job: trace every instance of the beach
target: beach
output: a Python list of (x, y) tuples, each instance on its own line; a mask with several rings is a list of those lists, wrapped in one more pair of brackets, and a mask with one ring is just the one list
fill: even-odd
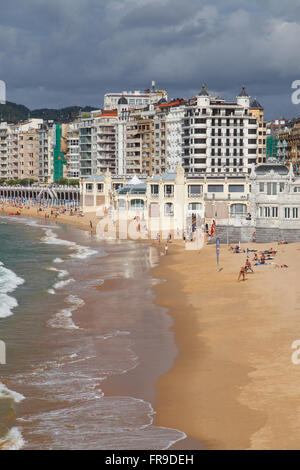
[[(219, 268), (216, 262), (216, 246), (206, 246), (199, 252), (186, 252), (180, 244), (176, 243), (169, 248), (169, 253), (153, 271), (153, 276), (168, 281), (156, 286), (156, 302), (167, 309), (174, 322), (173, 329), (179, 352), (172, 369), (159, 379), (157, 399), (154, 404), (157, 412), (156, 424), (173, 427), (181, 430), (194, 439), (204, 443), (205, 449), (298, 449), (300, 445), (298, 435), (300, 424), (299, 412), (300, 402), (300, 366), (292, 363), (292, 343), (300, 338), (299, 299), (297, 277), (300, 258), (300, 244), (273, 246), (278, 252), (272, 264), (254, 267), (254, 274), (248, 273), (246, 281), (237, 282), (238, 273), (246, 258), (246, 253), (234, 254), (225, 246), (221, 246)], [(271, 247), (267, 245), (247, 244), (248, 248), (261, 250)], [(289, 268), (276, 268), (275, 264), (286, 264)]]
[[(226, 245), (221, 245), (219, 267), (216, 261), (216, 245), (207, 245), (199, 251), (186, 250), (182, 240), (174, 240), (169, 245), (168, 255), (164, 256), (164, 244), (109, 241), (106, 246), (107, 256), (98, 260), (93, 257), (67, 266), (71, 277), (92, 288), (88, 291), (78, 291), (80, 298), (84, 298), (84, 305), (74, 311), (71, 317), (75, 335), (87, 331), (101, 341), (93, 343), (99, 358), (108, 351), (117, 361), (116, 351), (127, 350), (127, 364), (118, 365), (113, 373), (96, 381), (110, 404), (121, 396), (132, 398), (143, 404), (145, 416), (154, 416), (154, 426), (150, 425), (150, 437), (142, 434), (137, 445), (131, 438), (123, 443), (124, 448), (156, 446), (162, 431), (162, 448), (175, 442), (172, 449), (299, 449), (298, 437), (300, 397), (297, 387), (300, 382), (300, 365), (292, 363), (292, 345), (300, 336), (297, 277), (300, 258), (300, 244), (280, 245), (250, 243), (240, 248), (262, 251), (272, 246), (278, 253), (265, 265), (253, 266), (254, 272), (247, 275), (246, 280), (238, 282), (238, 274), (246, 259), (246, 253), (234, 254)], [(75, 227), (63, 231), (66, 244), (75, 242), (95, 250), (99, 242), (88, 229), (90, 220), (97, 221), (95, 215), (77, 216), (59, 215), (59, 220), (47, 220), (47, 224), (70, 224), (86, 230), (74, 232)], [(97, 447), (97, 425), (93, 421), (91, 447)], [(97, 376), (97, 361), (90, 364), (92, 376)], [(99, 319), (98, 295), (104, 315)], [(54, 327), (60, 326), (61, 317), (54, 318)], [(36, 209), (30, 209), (28, 215), (37, 217)], [(17, 406), (21, 410), (26, 408), (26, 400)], [(33, 446), (27, 448), (39, 448), (39, 437)], [(83, 416), (75, 414), (75, 420), (81, 420)], [(253, 260), (254, 252), (250, 252), (249, 259)], [(67, 446), (67, 438), (60, 446)], [(13, 388), (18, 394), (23, 389)], [(52, 233), (46, 232), (51, 241)], [(70, 318), (63, 318), (69, 325)], [(100, 274), (104, 282), (98, 280)], [(127, 373), (119, 373), (123, 368)]]
[(107, 241), (99, 240), (91, 230), (84, 230), (50, 219), (40, 220), (27, 217), (22, 213), (20, 217), (0, 216), (1, 241), (0, 256), (6, 281), (0, 284), (8, 308), (0, 310), (0, 336), (7, 346), (7, 364), (0, 367), (0, 449), (105, 449), (109, 450), (134, 449), (166, 449), (187, 436), (181, 431), (153, 424), (155, 412), (152, 405), (156, 392), (155, 385), (159, 377), (171, 368), (177, 352), (171, 328), (171, 319), (165, 309), (155, 305), (153, 288), (156, 282), (149, 270), (159, 262), (159, 251), (150, 244), (126, 240)]

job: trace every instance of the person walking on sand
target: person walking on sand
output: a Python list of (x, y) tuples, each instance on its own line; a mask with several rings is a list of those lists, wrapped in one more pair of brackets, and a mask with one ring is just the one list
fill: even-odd
[(158, 232), (156, 238), (159, 244), (160, 244), (160, 235)]
[(165, 247), (165, 255), (169, 254), (168, 253), (168, 245), (166, 242)]
[(240, 269), (239, 276), (238, 275), (238, 280), (239, 282), (242, 276), (243, 279), (241, 280), (245, 281), (245, 279), (246, 271), (247, 271), (245, 266), (242, 266)]
[(253, 268), (252, 270), (252, 266), (248, 258), (247, 258), (245, 267), (247, 272), (250, 271), (253, 273), (254, 273)]
[(89, 221), (91, 222), (89, 222), (91, 230), (93, 229), (93, 224), (91, 220)]
[(253, 232), (252, 237), (252, 242), (255, 243), (256, 241), (256, 232)]

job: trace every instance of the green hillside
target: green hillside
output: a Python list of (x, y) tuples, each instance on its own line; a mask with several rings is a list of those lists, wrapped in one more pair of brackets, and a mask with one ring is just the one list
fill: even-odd
[(98, 108), (88, 106), (84, 107), (75, 106), (58, 109), (49, 109), (45, 108), (43, 109), (31, 110), (25, 106), (10, 102), (6, 102), (6, 105), (0, 104), (0, 121), (4, 121), (10, 123), (15, 123), (27, 120), (29, 117), (34, 118), (41, 118), (45, 120), (52, 120), (56, 122), (66, 122), (71, 121), (76, 118), (81, 111), (85, 112), (89, 112)]

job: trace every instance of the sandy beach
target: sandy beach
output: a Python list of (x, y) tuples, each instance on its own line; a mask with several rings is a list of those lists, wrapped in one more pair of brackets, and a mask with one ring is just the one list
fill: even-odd
[[(206, 449), (291, 449), (300, 447), (298, 433), (300, 426), (299, 410), (300, 404), (300, 366), (292, 363), (292, 343), (300, 337), (297, 276), (300, 257), (300, 244), (272, 246), (279, 251), (272, 263), (287, 264), (288, 268), (275, 268), (274, 264), (254, 267), (254, 274), (249, 273), (245, 282), (237, 282), (238, 273), (246, 258), (246, 254), (232, 254), (225, 245), (221, 247), (220, 272), (217, 268), (215, 246), (207, 246), (200, 252), (187, 252), (179, 244), (172, 244), (168, 255), (161, 260), (160, 266), (154, 269), (154, 276), (168, 281), (156, 287), (158, 304), (167, 308), (174, 321), (174, 333), (179, 352), (173, 368), (159, 380), (157, 401), (154, 405), (157, 412), (156, 424), (173, 427), (183, 431), (192, 438), (204, 443)], [(267, 245), (248, 244), (248, 248), (262, 250), (271, 247)]]
[[(51, 208), (43, 209), (40, 212), (37, 207), (25, 205), (24, 208), (17, 205), (13, 206), (7, 203), (3, 204), (3, 202), (0, 206), (0, 213), (7, 215), (11, 213), (14, 214), (18, 211), (19, 207), (20, 207), (20, 216), (27, 216), (31, 217), (45, 220), (45, 213), (49, 221), (71, 225), (84, 230), (90, 230), (90, 220), (95, 228), (97, 222), (101, 219), (97, 217), (95, 212), (79, 215), (79, 212), (72, 215), (71, 216), (69, 211), (62, 213), (62, 209), (53, 209), (53, 211), (61, 212), (56, 216), (51, 214)], [(11, 217), (17, 217), (16, 215)]]
[[(201, 448), (202, 442), (205, 449), (298, 449), (300, 445), (298, 439), (300, 400), (300, 366), (292, 363), (292, 343), (300, 338), (297, 277), (300, 258), (300, 244), (280, 245), (270, 244), (264, 245), (248, 244), (241, 247), (259, 251), (272, 247), (279, 252), (266, 266), (254, 266), (254, 274), (249, 273), (245, 282), (237, 280), (240, 267), (245, 264), (246, 254), (234, 254), (225, 246), (221, 246), (219, 268), (216, 262), (215, 245), (205, 246), (200, 252), (185, 250), (181, 240), (170, 243), (168, 256), (161, 256), (159, 266), (151, 270), (152, 277), (166, 281), (155, 286), (156, 300), (157, 305), (167, 309), (173, 321), (172, 329), (179, 352), (171, 369), (156, 380), (156, 392), (152, 403), (156, 412), (155, 425), (184, 431), (189, 438), (180, 442), (180, 448)], [(89, 229), (89, 221), (97, 222), (95, 214), (89, 214), (83, 217), (64, 215), (54, 219), (60, 223), (74, 225), (83, 229)], [(36, 208), (22, 209), (22, 215), (44, 218), (44, 212), (38, 214)], [(121, 385), (126, 389), (132, 378), (129, 373), (128, 379), (109, 384), (108, 389), (117, 388)], [(117, 287), (115, 279), (104, 288), (113, 292)], [(164, 244), (160, 244), (159, 251), (164, 252)], [(6, 213), (16, 208), (5, 207)], [(285, 264), (288, 268), (275, 267)], [(255, 256), (251, 252), (250, 260)]]

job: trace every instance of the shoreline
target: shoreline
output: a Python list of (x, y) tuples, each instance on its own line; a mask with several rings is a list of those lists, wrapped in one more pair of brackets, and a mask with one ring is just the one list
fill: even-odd
[[(156, 339), (157, 343), (156, 351), (157, 349), (157, 357), (154, 362), (152, 354), (148, 354), (148, 358), (145, 359), (148, 352), (144, 353), (143, 364), (149, 363), (147, 367), (140, 367), (129, 371), (125, 374), (117, 375), (107, 379), (103, 384), (103, 390), (106, 396), (113, 396), (126, 395), (126, 391), (133, 393), (128, 393), (128, 396), (136, 397), (149, 402), (154, 412), (152, 418), (154, 421), (156, 412), (153, 405), (156, 388), (157, 378), (168, 370), (171, 366), (172, 361), (171, 357), (175, 353), (168, 349), (161, 354), (159, 347), (159, 339)], [(74, 223), (68, 224), (71, 219), (67, 216), (56, 219), (46, 219), (46, 225), (49, 221), (49, 229), (53, 225), (57, 224), (75, 225)], [(119, 289), (118, 280), (107, 280), (107, 286), (99, 287), (103, 292), (110, 295), (110, 291), (115, 290), (116, 285)], [(81, 321), (85, 322), (87, 317), (82, 317), (81, 313), (82, 309), (89, 309), (89, 301), (83, 307), (73, 313), (73, 320), (80, 325)], [(44, 216), (37, 217), (34, 211), (23, 211), (21, 216), (30, 217), (43, 223)], [(140, 340), (140, 345), (133, 345), (133, 349), (139, 358), (144, 346)], [(172, 337), (172, 333), (164, 326), (163, 330), (165, 335)], [(170, 316), (166, 313), (167, 320), (163, 320), (162, 326), (166, 322), (171, 322)], [(127, 282), (124, 278), (121, 288), (126, 289)], [(69, 235), (65, 234), (68, 240), (73, 238), (72, 230)], [(153, 319), (149, 316), (149, 321), (155, 321), (156, 314), (154, 312)], [(186, 442), (186, 438), (182, 438), (175, 443)], [(9, 213), (10, 208), (6, 208), (2, 215)], [(169, 340), (164, 339), (161, 344), (167, 345)], [(86, 220), (86, 229), (89, 230), (89, 220)], [(147, 271), (147, 277), (151, 278), (151, 270)], [(76, 228), (80, 230), (84, 227), (76, 225)], [(123, 386), (129, 383), (133, 379), (129, 387)], [(172, 442), (168, 448), (174, 448)], [(135, 383), (137, 388), (132, 388)], [(153, 298), (153, 289), (151, 286), (152, 294)], [(14, 221), (14, 217), (12, 217), (12, 222)], [(91, 320), (91, 325), (93, 324), (93, 320)], [(159, 328), (158, 324), (155, 328)], [(160, 362), (163, 358), (163, 363)], [(75, 232), (74, 237), (76, 238)]]

